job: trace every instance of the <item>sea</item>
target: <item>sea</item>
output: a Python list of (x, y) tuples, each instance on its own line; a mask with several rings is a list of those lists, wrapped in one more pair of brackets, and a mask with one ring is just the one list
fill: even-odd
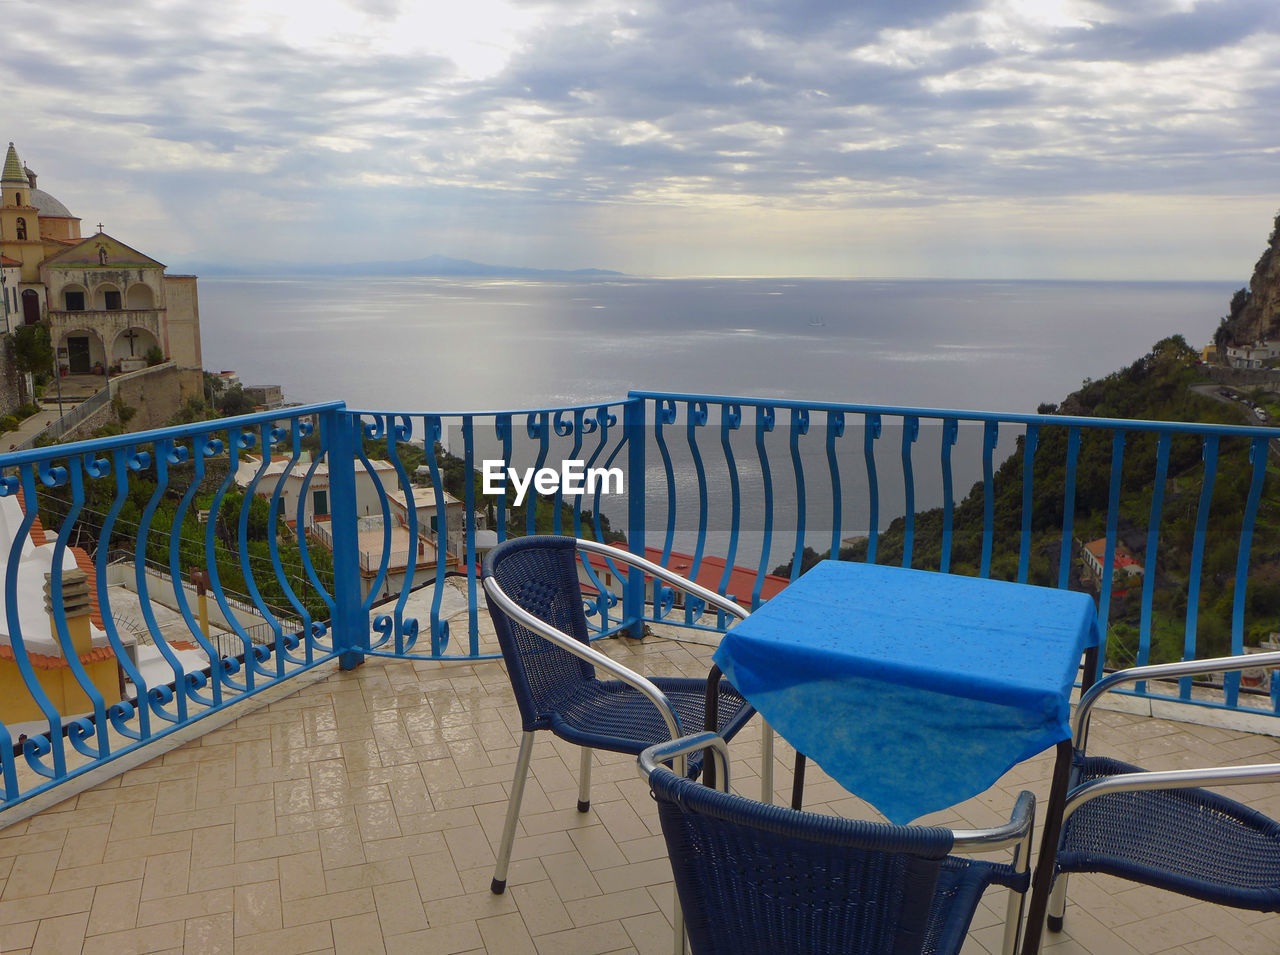
[(548, 407), (623, 398), (629, 389), (1030, 413), (1042, 402), (1058, 402), (1086, 379), (1101, 377), (1142, 356), (1160, 338), (1179, 333), (1195, 348), (1205, 344), (1226, 311), (1234, 282), (1123, 282), (769, 279), (758, 278), (664, 279), (623, 278), (586, 282), (437, 278), (201, 278), (199, 288), (204, 367), (236, 370), (245, 384), (280, 384), (290, 401), (345, 400), (350, 408), (435, 413)]
[[(439, 278), (201, 278), (200, 306), (204, 367), (235, 370), (245, 384), (279, 384), (291, 402), (344, 400), (350, 409), (418, 414), (538, 409), (622, 399), (628, 389), (1028, 414), (1143, 356), (1157, 340), (1179, 333), (1196, 348), (1210, 340), (1235, 286), (1229, 282), (916, 281), (732, 278), (547, 281)], [(752, 419), (745, 416), (733, 470), (740, 481), (744, 512), (735, 561), (771, 569), (794, 552), (799, 494), (790, 472), (786, 415), (779, 415), (770, 453), (775, 509), (772, 534), (765, 534), (762, 470), (752, 443)], [(832, 490), (820, 431), (806, 439), (806, 532), (803, 543), (825, 552), (834, 541), (870, 533), (872, 521), (858, 419), (842, 439), (842, 526), (832, 529)], [(938, 422), (923, 421), (911, 500), (901, 479), (901, 418), (887, 418), (876, 450), (882, 475), (876, 524), (880, 530), (908, 508), (936, 507), (942, 500)], [(668, 524), (662, 464), (650, 438), (646, 539), (661, 546), (671, 525), (675, 549), (690, 553), (698, 546), (695, 471), (677, 433), (671, 448), (679, 501), (677, 518)], [(707, 553), (728, 554), (730, 476), (708, 464), (711, 506)], [(963, 426), (954, 452), (955, 496), (961, 498), (981, 475), (981, 426)], [(1002, 427), (996, 460), (1014, 451), (1018, 428)], [(620, 499), (600, 506), (620, 526), (627, 521)]]

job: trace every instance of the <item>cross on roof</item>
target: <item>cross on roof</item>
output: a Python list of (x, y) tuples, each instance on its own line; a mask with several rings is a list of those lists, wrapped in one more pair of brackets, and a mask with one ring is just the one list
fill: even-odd
[(97, 223), (97, 228), (99, 233), (103, 232), (104, 226), (102, 222)]

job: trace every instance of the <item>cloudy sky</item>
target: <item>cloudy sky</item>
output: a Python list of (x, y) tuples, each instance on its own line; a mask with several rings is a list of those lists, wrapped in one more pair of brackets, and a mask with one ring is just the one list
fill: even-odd
[(84, 219), (167, 262), (409, 259), (436, 253), (505, 264), (675, 274), (1247, 279), (1280, 207), (1280, 4), (1273, 0), (478, 0), (161, 0), (116, 2), (1, 0), (3, 129), (45, 188)]

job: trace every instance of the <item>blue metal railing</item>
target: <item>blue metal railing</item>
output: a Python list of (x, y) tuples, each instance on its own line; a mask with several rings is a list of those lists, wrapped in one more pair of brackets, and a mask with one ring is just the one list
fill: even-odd
[[(434, 414), (351, 411), (337, 402), (0, 455), (8, 541), (0, 658), (0, 809), (325, 662), (353, 668), (369, 655), (455, 660), (490, 659), (497, 647), (482, 634), (477, 570), (485, 522), (499, 541), (512, 533), (624, 534), (631, 549), (755, 607), (822, 554), (1063, 587), (1082, 586), (1080, 534), (1104, 540), (1095, 584), (1101, 617), (1113, 625), (1108, 655), (1120, 664), (1245, 652), (1246, 638), (1275, 622), (1250, 599), (1253, 543), (1280, 526), (1265, 487), (1271, 429), (631, 391), (624, 401), (516, 411)], [(583, 558), (581, 575), (588, 618), (595, 633), (641, 635), (650, 623), (723, 631), (726, 619), (625, 569)], [(129, 545), (141, 612), (153, 646), (134, 662), (113, 622), (106, 562)], [(621, 472), (625, 490), (600, 482), (586, 494), (530, 483), (527, 498), (485, 492), (485, 474), (565, 466)], [(77, 540), (85, 543), (103, 621), (86, 655), (63, 608), (63, 582)], [(1174, 687), (1138, 686), (1135, 692), (1222, 707), (1280, 712), (1280, 698), (1246, 694), (1236, 674), (1208, 696), (1186, 681)], [(208, 573), (208, 594), (228, 623), (230, 645), (203, 632), (184, 581), (195, 567)], [(1139, 550), (1140, 584), (1116, 588), (1122, 540)], [(453, 560), (423, 558), (419, 543), (440, 538), (458, 542)], [(158, 585), (177, 611), (178, 624), (163, 625), (149, 599)], [(321, 499), (330, 506), (324, 540), (307, 534)], [(119, 661), (119, 689), (100, 676), (103, 656)], [(51, 623), (42, 622), (44, 573), (49, 572)], [(467, 608), (451, 613), (444, 597), (456, 586)], [(38, 517), (51, 543), (32, 547)], [(148, 563), (169, 569), (167, 581), (147, 572)], [(413, 483), (421, 460), (430, 486)]]

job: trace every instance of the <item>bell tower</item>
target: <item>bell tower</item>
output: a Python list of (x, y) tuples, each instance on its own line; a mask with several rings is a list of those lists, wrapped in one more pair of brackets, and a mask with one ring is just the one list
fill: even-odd
[[(0, 180), (0, 191), (2, 191), (2, 206), (7, 209), (13, 207), (30, 208), (34, 211), (30, 201), (30, 181), (18, 156), (14, 143), (10, 141)], [(5, 238), (16, 238), (6, 234)], [(34, 227), (34, 218), (31, 223)]]
[(32, 200), (30, 180), (12, 142), (10, 141), (0, 179), (0, 253), (22, 263), (21, 281), (24, 285), (39, 283), (39, 264), (45, 255), (41, 236), (38, 209)]

